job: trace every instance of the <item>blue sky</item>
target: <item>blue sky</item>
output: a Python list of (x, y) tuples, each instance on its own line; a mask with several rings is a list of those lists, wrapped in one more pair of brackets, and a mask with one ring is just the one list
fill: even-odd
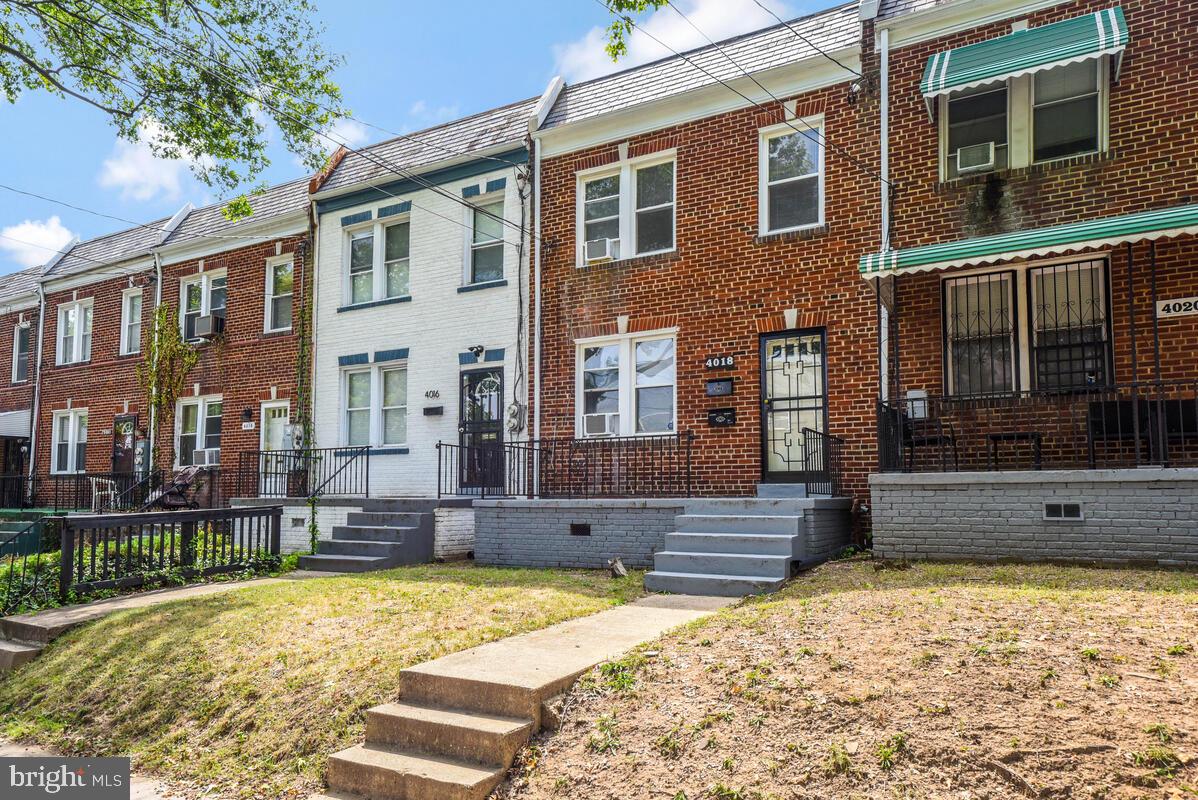
[[(668, 54), (645, 37), (633, 35), (629, 58), (614, 66), (602, 51), (607, 14), (596, 0), (438, 0), (434, 3), (412, 0), (317, 0), (326, 29), (326, 45), (346, 59), (336, 76), (353, 117), (402, 134), (541, 93), (556, 73), (573, 82)], [(200, 205), (223, 199), (190, 176), (186, 163), (154, 160), (141, 145), (118, 141), (105, 116), (79, 102), (31, 92), (12, 105), (0, 101), (0, 123), (5, 146), (0, 152), (0, 182), (124, 218), (146, 222), (173, 214), (185, 201)], [(0, 275), (47, 260), (74, 235), (86, 239), (126, 227), (121, 223), (0, 190)], [(718, 39), (770, 24), (774, 20), (751, 0), (675, 0), (677, 5), (703, 33)], [(669, 8), (641, 20), (654, 35), (679, 50), (704, 44), (700, 36)], [(276, 146), (265, 180), (275, 184), (304, 174), (289, 153)], [(832, 0), (761, 0), (785, 18), (836, 5)], [(389, 137), (351, 120), (343, 122), (335, 133), (356, 147)]]

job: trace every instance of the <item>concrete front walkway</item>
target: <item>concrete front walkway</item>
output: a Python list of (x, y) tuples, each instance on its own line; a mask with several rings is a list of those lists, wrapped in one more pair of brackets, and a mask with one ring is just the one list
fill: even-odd
[[(132, 773), (130, 800), (165, 800), (175, 795), (169, 794), (165, 785), (151, 779)], [(58, 757), (59, 754), (34, 746), (21, 745), (0, 741), (0, 757)]]
[(737, 601), (729, 598), (682, 596), (650, 596), (632, 604), (453, 654), (401, 671), (401, 701), (368, 710), (366, 743), (330, 756), (326, 782), (339, 799), (353, 794), (379, 800), (483, 800), (503, 779), (518, 749), (547, 724), (545, 703), (568, 689), (583, 673), (598, 664), (619, 657), (637, 645), (656, 638), (674, 628), (705, 617)]

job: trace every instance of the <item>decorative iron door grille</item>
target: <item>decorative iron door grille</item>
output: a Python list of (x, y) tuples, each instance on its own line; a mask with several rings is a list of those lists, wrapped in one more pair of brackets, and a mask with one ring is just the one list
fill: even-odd
[(943, 283), (944, 329), (946, 377), (950, 395), (972, 396), (1009, 393), (1018, 389), (1018, 355), (1014, 273), (1009, 271), (944, 279)]
[(464, 488), (485, 489), (488, 494), (499, 493), (504, 485), (503, 412), (503, 369), (465, 371), (461, 377), (461, 397), (459, 438), (464, 456), (461, 465), (460, 485)]
[(764, 337), (761, 341), (762, 427), (762, 471), (764, 480), (782, 482), (802, 482), (817, 477), (807, 474), (804, 428), (825, 434), (827, 427), (827, 401), (825, 343), (825, 331), (817, 330)]

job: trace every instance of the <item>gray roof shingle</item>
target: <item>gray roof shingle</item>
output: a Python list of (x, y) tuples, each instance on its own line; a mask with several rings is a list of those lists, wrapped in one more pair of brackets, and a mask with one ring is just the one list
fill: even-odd
[(389, 181), (403, 178), (391, 167), (396, 166), (406, 170), (418, 168), (508, 143), (518, 144), (527, 136), (529, 119), (539, 98), (532, 98), (383, 142), (348, 153), (322, 186), (319, 194), (372, 181)]
[[(168, 246), (192, 240), (218, 236), (237, 236), (239, 229), (269, 219), (305, 209), (308, 203), (308, 177), (268, 188), (261, 193), (247, 195), (253, 214), (249, 217), (232, 223), (224, 217), (223, 210), (228, 203), (220, 203), (194, 210), (181, 222), (164, 243)], [(238, 246), (237, 241), (230, 241), (230, 247)]]
[(945, 5), (955, 0), (881, 0), (878, 17), (882, 19), (892, 18), (933, 8), (940, 5)]
[(0, 276), (0, 302), (8, 301), (25, 295), (34, 293), (39, 279), (43, 273), (44, 267), (38, 266), (20, 271)]
[(46, 277), (61, 277), (78, 273), (105, 264), (116, 264), (130, 259), (148, 254), (151, 249), (157, 245), (163, 234), (163, 229), (171, 218), (164, 218), (147, 224), (103, 236), (76, 244), (55, 266), (46, 272)]
[[(566, 87), (561, 93), (541, 129), (550, 129), (657, 101), (717, 83), (743, 77), (745, 71), (753, 73), (819, 55), (817, 50), (836, 51), (860, 42), (860, 23), (858, 19), (858, 2), (854, 2), (790, 21), (789, 26), (779, 25), (756, 31), (684, 53), (685, 59), (677, 56)], [(812, 44), (806, 44), (795, 34), (795, 30)]]

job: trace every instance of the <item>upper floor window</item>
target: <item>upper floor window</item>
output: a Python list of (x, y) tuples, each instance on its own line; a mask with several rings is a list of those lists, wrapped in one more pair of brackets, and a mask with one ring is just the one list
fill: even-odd
[(818, 226), (824, 222), (822, 124), (801, 123), (794, 125), (775, 126), (762, 132), (760, 146), (760, 230), (763, 235)]
[(92, 335), (93, 308), (91, 299), (61, 304), (58, 309), (58, 342), (56, 363), (60, 365), (80, 363), (90, 360)]
[(579, 427), (581, 435), (588, 437), (666, 434), (676, 430), (675, 394), (676, 380), (675, 339), (673, 335), (657, 334), (583, 343), (579, 350)]
[(398, 446), (407, 443), (407, 367), (395, 365), (348, 371), (344, 374), (344, 442), (351, 446)]
[(222, 398), (218, 397), (194, 398), (180, 401), (177, 416), (179, 421), (176, 445), (178, 467), (197, 465), (203, 466), (218, 465), (220, 461), (223, 405)]
[(410, 222), (406, 220), (389, 224), (376, 223), (366, 228), (351, 231), (347, 234), (348, 252), (348, 284), (346, 290), (346, 301), (351, 305), (407, 296), (410, 291)]
[(265, 322), (265, 332), (289, 330), (292, 326), (294, 282), (294, 267), (291, 257), (287, 256), (284, 260), (268, 261), (266, 269)]
[(471, 243), (470, 248), (469, 283), (479, 283), (502, 280), (504, 272), (504, 262), (503, 220), (504, 204), (503, 199), (472, 208)]
[(619, 166), (581, 175), (579, 179), (578, 218), (579, 263), (593, 263), (668, 252), (676, 248), (676, 161), (672, 155), (657, 154), (645, 158), (622, 162)]
[(962, 175), (1014, 168), (1099, 152), (1106, 148), (1108, 63), (1104, 58), (1077, 62), (1013, 78), (1000, 83), (965, 90), (941, 97), (942, 170), (945, 177), (951, 179)]
[(184, 338), (189, 341), (198, 340), (196, 324), (201, 317), (208, 316), (225, 317), (227, 298), (227, 274), (222, 270), (202, 273), (184, 280), (181, 285), (183, 312), (181, 323)]
[(142, 289), (129, 289), (122, 294), (122, 317), (121, 326), (120, 355), (126, 355), (139, 353), (141, 348), (142, 314)]
[(86, 471), (86, 450), (88, 431), (88, 412), (85, 408), (53, 412), (53, 446), (51, 471), (55, 473), (77, 473)]
[(25, 322), (20, 322), (14, 328), (12, 383), (19, 383), (27, 381), (29, 376), (29, 363), (31, 326)]

